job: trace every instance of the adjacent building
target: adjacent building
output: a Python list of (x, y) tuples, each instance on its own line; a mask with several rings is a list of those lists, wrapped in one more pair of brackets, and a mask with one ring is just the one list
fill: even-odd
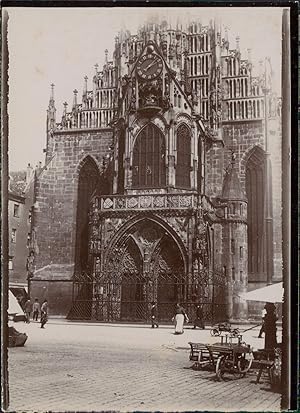
[(105, 50), (105, 62), (101, 71), (96, 64), (90, 83), (85, 76), (82, 98), (78, 100), (78, 91), (74, 90), (72, 106), (65, 102), (62, 119), (57, 120), (53, 84), (47, 114), (46, 163), (36, 180), (36, 200), (33, 217), (35, 234), (34, 272), (30, 287), (34, 296), (48, 299), (52, 313), (74, 318), (114, 321), (145, 321), (149, 316), (150, 302), (157, 301), (160, 320), (171, 320), (176, 302), (182, 302), (191, 318), (197, 303), (202, 304), (206, 320), (245, 319), (256, 310), (240, 298), (241, 293), (255, 287), (281, 280), (281, 168), (280, 102), (272, 90), (272, 72), (269, 60), (262, 62), (255, 74), (250, 49), (246, 57), (241, 55), (239, 37), (233, 48), (229, 43), (227, 33), (222, 31), (220, 23), (215, 21), (206, 26), (195, 22), (185, 28), (171, 28), (165, 23), (144, 25), (135, 35), (122, 31), (116, 38), (112, 61)]
[(31, 251), (32, 235), (32, 231), (31, 227), (32, 221), (32, 210), (34, 202), (34, 190), (35, 172), (29, 163), (26, 171), (14, 171), (10, 172), (9, 177), (8, 205), (9, 217), (9, 285), (11, 290), (16, 294), (23, 294), (25, 289), (27, 292), (28, 282), (28, 273), (27, 269), (28, 265), (28, 257)]

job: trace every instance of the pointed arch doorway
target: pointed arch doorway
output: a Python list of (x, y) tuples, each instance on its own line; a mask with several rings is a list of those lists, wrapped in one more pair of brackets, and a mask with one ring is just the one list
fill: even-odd
[(186, 292), (186, 282), (184, 268), (184, 261), (181, 250), (172, 236), (159, 224), (149, 219), (145, 219), (132, 226), (121, 238), (110, 251), (105, 264), (105, 270), (99, 281), (97, 289), (103, 291), (102, 300), (102, 321), (122, 321), (145, 322), (149, 320), (151, 303), (153, 301), (157, 302), (159, 317), (160, 321), (170, 321), (173, 315), (176, 303), (184, 299)]
[(246, 167), (246, 191), (248, 202), (248, 275), (249, 281), (266, 281), (266, 261), (267, 253), (265, 219), (266, 207), (265, 202), (266, 184), (266, 176), (265, 172), (266, 168), (266, 159), (265, 152), (259, 147), (255, 147), (250, 154)]

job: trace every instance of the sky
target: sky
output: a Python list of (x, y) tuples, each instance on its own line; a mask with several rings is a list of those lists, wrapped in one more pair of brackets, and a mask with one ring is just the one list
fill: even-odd
[(7, 8), (9, 16), (8, 29), (9, 64), (9, 167), (11, 171), (25, 169), (28, 163), (34, 166), (40, 161), (44, 163), (43, 149), (46, 144), (46, 112), (49, 100), (51, 83), (55, 84), (55, 102), (57, 110), (57, 123), (61, 120), (63, 102), (67, 101), (71, 107), (74, 89), (78, 89), (81, 97), (85, 75), (89, 78), (89, 85), (95, 70), (94, 65), (98, 62), (100, 70), (104, 62), (104, 50), (109, 49), (108, 58), (112, 57), (115, 37), (121, 29), (128, 29), (133, 35), (139, 26), (149, 20), (166, 20), (171, 24), (199, 21), (203, 24), (208, 24), (215, 16), (219, 16), (223, 26), (229, 29), (230, 48), (234, 48), (236, 35), (240, 37), (240, 47), (243, 58), (247, 58), (247, 49), (252, 48), (252, 59), (254, 63), (266, 57), (271, 57), (274, 74), (274, 84), (276, 91), (280, 93), (281, 59), (281, 20), (282, 8), (276, 7), (233, 7), (219, 8), (198, 7), (162, 8), (144, 7), (134, 8), (130, 7), (96, 8), (12, 8)]

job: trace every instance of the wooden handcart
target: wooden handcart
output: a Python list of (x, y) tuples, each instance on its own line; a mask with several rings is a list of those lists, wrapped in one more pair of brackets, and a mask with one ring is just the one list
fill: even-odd
[(199, 370), (206, 367), (215, 370), (218, 380), (223, 380), (224, 374), (227, 373), (232, 373), (241, 377), (245, 376), (252, 364), (253, 358), (253, 353), (251, 347), (242, 341), (242, 335), (227, 334), (220, 336), (220, 342), (211, 345), (207, 344), (189, 342), (190, 347), (191, 347), (189, 359), (194, 362), (192, 368)]
[(253, 354), (251, 348), (247, 345), (243, 343), (234, 344), (226, 343), (221, 344), (217, 343), (212, 345), (207, 345), (208, 350), (210, 351), (212, 355), (217, 354), (219, 355), (216, 362), (215, 368), (216, 376), (219, 380), (223, 380), (225, 373), (229, 373), (234, 374), (240, 377), (244, 377), (249, 370), (252, 364), (253, 358)]

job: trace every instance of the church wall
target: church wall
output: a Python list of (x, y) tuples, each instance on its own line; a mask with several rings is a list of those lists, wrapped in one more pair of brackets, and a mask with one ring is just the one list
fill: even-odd
[(241, 160), (245, 157), (245, 153), (255, 146), (258, 145), (264, 149), (263, 125), (262, 121), (255, 121), (251, 122), (247, 122), (231, 124), (223, 124), (223, 136), (225, 147), (225, 168), (230, 163), (232, 150), (234, 152), (236, 159), (235, 164), (238, 165), (239, 171), (239, 179), (244, 193), (246, 193), (245, 187), (246, 179), (246, 164)]
[[(264, 128), (264, 123), (261, 121), (252, 121), (254, 122), (229, 124), (225, 123), (223, 126), (223, 137), (225, 145), (224, 152), (224, 168), (229, 165), (231, 157), (231, 150), (235, 153), (236, 159), (235, 164), (238, 165), (240, 183), (245, 194), (246, 192), (245, 186), (246, 182), (246, 169), (247, 155), (254, 146), (261, 146), (265, 151)], [(273, 222), (274, 256), (274, 280), (281, 280), (282, 276), (282, 249), (281, 242), (282, 238), (281, 219), (281, 144), (280, 123), (278, 118), (273, 120), (269, 120), (268, 126), (269, 134), (268, 147), (272, 165)]]
[[(102, 131), (69, 133), (56, 133), (52, 138), (52, 146), (54, 155), (42, 172), (37, 180), (36, 187), (36, 206), (34, 216), (34, 220), (37, 231), (37, 240), (38, 251), (35, 258), (35, 274), (31, 284), (32, 295), (40, 297), (48, 284), (41, 281), (51, 280), (51, 294), (52, 298), (62, 296), (63, 303), (56, 303), (55, 307), (58, 314), (66, 312), (70, 306), (68, 302), (71, 298), (71, 282), (64, 284), (61, 280), (70, 280), (74, 272), (76, 229), (77, 195), (77, 186), (80, 164), (86, 156), (90, 155), (99, 167), (99, 174), (101, 170), (102, 158), (107, 152), (112, 142), (112, 135), (111, 130), (107, 129)], [(60, 293), (63, 289), (67, 290), (64, 294)], [(60, 280), (58, 283), (53, 283), (54, 280)]]

